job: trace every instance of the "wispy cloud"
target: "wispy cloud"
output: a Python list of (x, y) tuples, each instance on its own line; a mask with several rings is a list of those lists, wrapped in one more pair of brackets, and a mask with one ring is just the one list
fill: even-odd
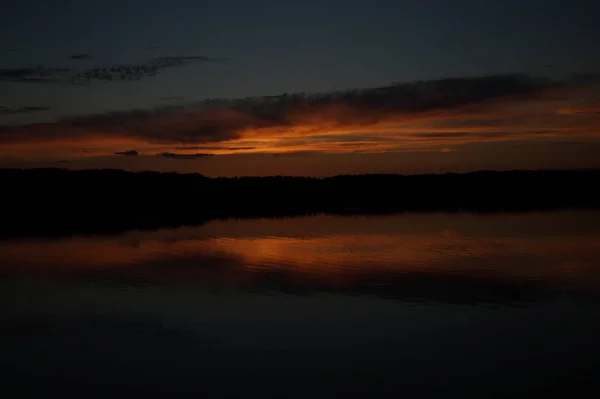
[[(39, 65), (31, 67), (11, 68), (0, 69), (0, 81), (28, 83), (52, 83), (85, 84), (102, 81), (107, 82), (117, 82), (137, 80), (155, 76), (165, 69), (190, 65), (196, 63), (216, 62), (226, 60), (222, 58), (203, 56), (161, 56), (140, 63), (130, 64), (112, 64), (83, 69), (79, 68), (49, 67)], [(71, 54), (68, 58), (72, 60), (90, 60), (94, 58), (90, 53)]]
[(75, 60), (90, 60), (94, 58), (91, 54), (83, 53), (76, 53), (78, 54), (73, 54), (68, 57), (68, 59)]
[(247, 147), (224, 146), (220, 146), (206, 145), (204, 146), (190, 146), (174, 147), (175, 150), (186, 151), (202, 150), (209, 151), (219, 151), (223, 150), (230, 151), (243, 151), (252, 150), (257, 147), (245, 146)]
[[(584, 112), (563, 111), (584, 97), (598, 95), (598, 84), (592, 80), (555, 81), (522, 75), (495, 75), (489, 76), (423, 81), (373, 88), (314, 94), (301, 93), (230, 100), (209, 100), (184, 106), (172, 106), (143, 110), (134, 110), (66, 118), (53, 123), (11, 126), (0, 129), (0, 142), (6, 147), (30, 147), (52, 142), (54, 147), (74, 148), (83, 146), (95, 148), (94, 154), (121, 152), (133, 147), (146, 151), (194, 156), (191, 151), (209, 152), (215, 154), (257, 152), (273, 153), (294, 152), (360, 152), (447, 151), (466, 143), (489, 141), (556, 139), (588, 137), (599, 134), (600, 122), (590, 106)], [(162, 57), (159, 64), (168, 67), (187, 61), (187, 57)]]
[(115, 152), (114, 155), (135, 156), (139, 155), (137, 150), (126, 150), (128, 151)]
[(162, 152), (164, 153), (159, 153), (156, 155), (163, 157), (171, 158), (186, 159), (196, 159), (208, 157), (214, 155), (214, 154), (203, 153), (187, 154), (183, 154), (167, 152)]
[(40, 112), (50, 110), (50, 108), (49, 107), (41, 106), (25, 106), (16, 108), (12, 108), (3, 106), (0, 106), (0, 115), (9, 115), (29, 113)]
[(8, 68), (0, 69), (0, 81), (22, 82), (31, 83), (46, 83), (59, 82), (70, 72), (70, 68), (58, 68), (52, 67), (34, 66), (36, 67)]
[(597, 106), (593, 107), (565, 107), (558, 109), (558, 113), (560, 114), (567, 115), (600, 115), (600, 106)]
[(204, 56), (166, 56), (154, 58), (146, 62), (135, 64), (115, 64), (110, 66), (87, 69), (83, 71), (76, 73), (70, 77), (69, 83), (78, 84), (90, 83), (94, 81), (126, 81), (139, 80), (144, 78), (156, 76), (160, 72), (166, 69), (170, 68), (183, 66), (199, 62), (211, 62), (222, 61), (222, 59)]

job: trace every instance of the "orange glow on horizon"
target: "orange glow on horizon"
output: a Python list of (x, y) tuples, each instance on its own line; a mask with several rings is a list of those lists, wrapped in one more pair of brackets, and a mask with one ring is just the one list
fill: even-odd
[[(258, 122), (256, 116), (229, 109), (218, 109), (207, 111), (196, 110), (153, 116), (151, 120), (126, 121), (107, 131), (78, 125), (63, 125), (59, 122), (24, 126), (9, 134), (0, 147), (0, 157), (50, 159), (79, 158), (112, 155), (117, 152), (135, 150), (142, 155), (153, 155), (164, 152), (179, 154), (209, 153), (213, 155), (308, 152), (335, 153), (428, 152), (457, 151), (462, 145), (483, 142), (553, 140), (600, 140), (600, 121), (597, 114), (599, 108), (591, 105), (575, 106), (573, 90), (556, 90), (540, 96), (511, 96), (450, 109), (422, 112), (401, 112), (359, 109), (344, 105), (329, 104), (316, 109), (289, 110), (284, 122)], [(215, 130), (214, 136), (194, 137), (194, 132), (203, 125)], [(169, 136), (169, 130), (178, 129), (193, 136)]]

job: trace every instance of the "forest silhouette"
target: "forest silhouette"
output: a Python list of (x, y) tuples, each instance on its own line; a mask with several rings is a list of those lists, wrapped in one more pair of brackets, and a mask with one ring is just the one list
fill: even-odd
[(322, 213), (341, 214), (362, 214), (418, 211), (479, 212), (551, 210), (565, 208), (595, 208), (600, 206), (600, 193), (595, 186), (600, 179), (600, 170), (483, 171), (460, 174), (396, 175), (375, 174), (361, 175), (342, 175), (323, 178), (278, 176), (262, 177), (210, 178), (203, 175), (153, 172), (130, 172), (119, 170), (73, 170), (50, 168), (46, 169), (0, 169), (0, 178), (3, 188), (4, 218), (0, 231), (1, 237), (58, 235), (84, 233), (110, 233), (136, 229), (150, 229), (198, 224), (214, 219), (260, 217), (281, 217)]

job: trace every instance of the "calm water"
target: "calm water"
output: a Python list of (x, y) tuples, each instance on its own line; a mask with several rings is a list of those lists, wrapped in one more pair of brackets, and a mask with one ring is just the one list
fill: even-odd
[(317, 216), (300, 218), (217, 221), (196, 227), (106, 236), (0, 241), (0, 330), (2, 381), (0, 391), (15, 395), (83, 391), (101, 396), (165, 396), (191, 392), (211, 396), (328, 396), (338, 393), (372, 396), (383, 394), (425, 397), (458, 394), (482, 397), (569, 394), (593, 385), (600, 369), (600, 211), (564, 211), (550, 213), (510, 214), (415, 214), (360, 217)]

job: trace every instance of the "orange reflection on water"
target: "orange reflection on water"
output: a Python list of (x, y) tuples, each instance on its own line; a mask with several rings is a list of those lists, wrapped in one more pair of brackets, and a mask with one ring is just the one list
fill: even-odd
[(0, 242), (0, 270), (3, 274), (38, 273), (48, 274), (63, 273), (87, 274), (111, 273), (112, 278), (129, 275), (133, 269), (154, 280), (218, 278), (237, 282), (261, 273), (277, 271), (296, 278), (326, 281), (356, 280), (368, 275), (392, 275), (416, 273), (460, 274), (480, 274), (532, 280), (573, 281), (600, 286), (600, 226), (593, 221), (599, 219), (599, 212), (568, 212), (531, 215), (417, 214), (370, 217), (349, 217), (319, 216), (278, 220), (217, 221), (201, 226), (151, 232), (133, 232), (116, 236), (74, 237), (49, 240), (17, 240)]
[(156, 257), (165, 252), (166, 248), (164, 243), (150, 241), (141, 243), (135, 246), (123, 244), (110, 238), (100, 237), (96, 238), (69, 238), (54, 240), (29, 240), (0, 242), (0, 270), (15, 268), (69, 270), (83, 270), (102, 269), (107, 267), (139, 263)]
[(205, 252), (215, 251), (231, 254), (241, 258), (248, 267), (256, 269), (278, 269), (296, 273), (319, 275), (358, 275), (368, 273), (389, 274), (419, 272), (454, 272), (483, 271), (500, 275), (527, 278), (562, 278), (566, 268), (572, 271), (576, 270), (584, 280), (589, 272), (600, 278), (600, 240), (600, 236), (557, 239), (495, 238), (479, 238), (465, 237), (442, 231), (439, 235), (340, 235), (308, 238), (272, 237), (240, 239), (217, 238), (194, 243)]

